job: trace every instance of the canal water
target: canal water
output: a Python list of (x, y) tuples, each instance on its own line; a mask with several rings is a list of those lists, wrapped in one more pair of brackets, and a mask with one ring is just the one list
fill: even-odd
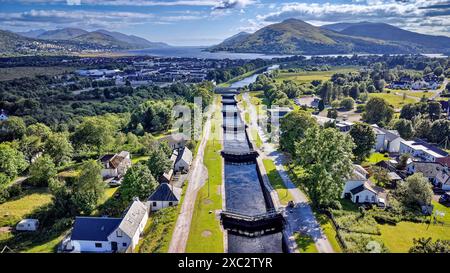
[[(262, 215), (272, 208), (265, 198), (263, 186), (258, 171), (257, 165), (255, 160), (249, 162), (237, 163), (225, 161), (224, 174), (225, 184), (226, 210), (250, 216)], [(279, 231), (261, 236), (250, 237), (229, 231), (228, 234), (228, 253), (279, 253), (283, 251), (282, 242), (282, 233)], [(245, 131), (245, 124), (240, 115), (234, 113), (239, 111), (236, 105), (223, 105), (223, 110), (226, 116), (223, 118), (224, 130), (224, 151), (236, 154), (244, 154), (253, 151)], [(248, 84), (248, 79), (242, 80)], [(252, 79), (257, 79), (253, 75)]]

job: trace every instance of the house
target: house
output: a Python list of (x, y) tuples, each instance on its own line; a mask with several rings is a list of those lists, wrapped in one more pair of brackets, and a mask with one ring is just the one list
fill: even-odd
[(172, 134), (168, 136), (162, 138), (161, 141), (166, 141), (171, 149), (177, 149), (184, 148), (186, 145), (189, 139), (189, 137), (184, 134), (180, 133), (176, 133), (178, 134)]
[(172, 154), (170, 158), (171, 163), (171, 167), (170, 170), (164, 173), (163, 174), (159, 179), (159, 183), (170, 183), (172, 179), (174, 172), (175, 164), (177, 160), (178, 156), (178, 151), (179, 150), (175, 149)]
[(378, 195), (377, 193), (368, 182), (368, 174), (366, 170), (359, 165), (355, 164), (353, 172), (351, 176), (347, 180), (343, 191), (341, 197), (342, 198), (350, 199), (354, 203), (378, 203)]
[(66, 251), (78, 253), (83, 252), (108, 253), (119, 252), (132, 252), (138, 243), (148, 219), (148, 213), (147, 206), (136, 198), (126, 212), (123, 218), (97, 217), (76, 217), (73, 229), (68, 244), (64, 247)]
[(39, 225), (39, 220), (37, 219), (22, 219), (16, 226), (16, 230), (19, 231), (35, 231), (38, 229)]
[(449, 166), (450, 162), (450, 158), (448, 153), (420, 139), (417, 139), (412, 141), (408, 141), (402, 140), (400, 146), (400, 151), (399, 149), (400, 154), (409, 154), (417, 160), (414, 161), (438, 162), (444, 165)]
[(103, 178), (119, 177), (123, 176), (131, 165), (131, 160), (130, 153), (126, 151), (123, 151), (117, 154), (108, 154), (101, 157), (100, 161), (103, 167), (101, 173)]
[(375, 151), (380, 152), (398, 153), (400, 149), (400, 144), (403, 140), (400, 136), (398, 132), (394, 130), (389, 130), (382, 128), (375, 124), (373, 124), (372, 127), (376, 136), (376, 142), (374, 147)]
[(450, 178), (449, 171), (448, 167), (438, 162), (432, 162), (416, 161), (408, 164), (406, 171), (410, 175), (417, 173), (422, 173), (424, 177), (428, 178), (429, 181), (434, 185), (440, 187), (445, 190), (450, 190)]
[(271, 109), (268, 109), (267, 111), (268, 115), (268, 119), (269, 123), (278, 124), (279, 124), (279, 120), (288, 114), (293, 111), (293, 110), (288, 107), (275, 107)]
[(395, 81), (393, 82), (388, 86), (392, 89), (409, 89), (411, 85), (410, 82), (411, 81), (403, 80), (399, 80), (401, 81)]
[(327, 124), (332, 123), (334, 123), (337, 129), (345, 133), (350, 131), (354, 124), (353, 122), (345, 121), (338, 121), (338, 120), (326, 117), (319, 116), (317, 115), (313, 115), (313, 116), (317, 121), (319, 125), (324, 126)]
[(0, 123), (1, 121), (5, 121), (9, 118), (8, 117), (6, 113), (3, 109), (1, 109), (0, 114)]
[(190, 166), (192, 163), (193, 156), (191, 151), (186, 147), (184, 148), (179, 150), (178, 153), (177, 158), (174, 165), (174, 171), (176, 172), (180, 172), (187, 173), (189, 170)]
[(165, 183), (160, 184), (149, 198), (149, 207), (150, 211), (155, 211), (164, 208), (178, 205), (181, 198), (182, 189)]

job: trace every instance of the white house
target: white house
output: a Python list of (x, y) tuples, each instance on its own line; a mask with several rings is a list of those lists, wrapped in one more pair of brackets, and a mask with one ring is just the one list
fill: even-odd
[(375, 123), (372, 127), (376, 136), (376, 142), (374, 147), (375, 151), (379, 152), (383, 152), (398, 153), (400, 149), (400, 144), (403, 140), (400, 136), (398, 132), (394, 130), (387, 130), (383, 128), (378, 127)]
[(16, 226), (16, 230), (19, 231), (35, 231), (38, 229), (39, 225), (39, 220), (37, 219), (22, 219)]
[(131, 160), (130, 153), (126, 151), (123, 151), (117, 154), (111, 154), (105, 155), (100, 159), (101, 165), (102, 163), (103, 168), (101, 172), (103, 178), (119, 177), (125, 175), (126, 172), (131, 165)]
[(443, 164), (449, 166), (450, 162), (450, 158), (448, 153), (436, 147), (421, 140), (408, 141), (402, 140), (400, 146), (400, 154), (409, 154), (413, 157), (419, 159), (418, 161), (434, 162), (438, 162)]
[(66, 251), (78, 253), (83, 252), (110, 253), (117, 252), (132, 252), (138, 243), (140, 236), (143, 232), (148, 219), (148, 213), (147, 206), (138, 200), (135, 199), (127, 211), (123, 218), (95, 217), (76, 217), (73, 229), (68, 243), (65, 247)]
[(376, 191), (372, 187), (369, 183), (367, 179), (368, 173), (362, 167), (358, 165), (354, 165), (354, 169), (352, 174), (347, 180), (343, 191), (341, 197), (342, 198), (350, 199), (354, 203), (378, 203), (378, 195)]
[(428, 178), (428, 179), (433, 185), (442, 187), (442, 189), (446, 190), (450, 190), (450, 178), (449, 171), (448, 167), (440, 163), (436, 162), (415, 161), (407, 165), (406, 171), (410, 175), (417, 173), (422, 173), (424, 177)]
[(150, 209), (151, 211), (155, 211), (164, 208), (178, 205), (181, 198), (182, 189), (165, 183), (161, 183), (157, 188), (152, 195), (148, 198)]
[(161, 141), (166, 141), (168, 144), (170, 148), (175, 149), (184, 148), (189, 138), (187, 135), (180, 133), (175, 133), (177, 134), (172, 134), (161, 139)]
[(174, 171), (176, 172), (180, 172), (187, 173), (189, 170), (190, 166), (192, 163), (193, 156), (191, 151), (186, 147), (184, 148), (179, 150), (178, 153), (177, 158), (174, 165)]

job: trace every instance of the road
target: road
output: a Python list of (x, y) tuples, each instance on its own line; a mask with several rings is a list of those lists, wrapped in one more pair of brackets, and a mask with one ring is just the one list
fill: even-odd
[(197, 154), (194, 160), (187, 178), (188, 184), (185, 194), (184, 199), (173, 233), (168, 252), (171, 253), (185, 253), (187, 242), (189, 235), (191, 223), (198, 191), (204, 184), (207, 178), (207, 170), (203, 163), (204, 153), (207, 141), (209, 138), (211, 126), (211, 115), (214, 109), (211, 109), (207, 115), (207, 119), (204, 126), (203, 135)]
[[(293, 236), (294, 232), (300, 232), (308, 235), (314, 240), (317, 250), (321, 253), (333, 253), (334, 251), (330, 243), (317, 221), (309, 204), (309, 201), (305, 194), (293, 184), (285, 170), (284, 166), (285, 158), (283, 154), (277, 151), (276, 146), (269, 142), (267, 136), (257, 124), (258, 117), (254, 107), (249, 107), (250, 119), (251, 121), (249, 126), (256, 128), (262, 140), (263, 144), (262, 152), (265, 157), (272, 159), (280, 176), (291, 195), (295, 204), (295, 208), (288, 210), (285, 215), (287, 222), (286, 231), (289, 236), (290, 241), (294, 241)], [(248, 93), (244, 93), (243, 98), (247, 103), (247, 105), (252, 106)]]

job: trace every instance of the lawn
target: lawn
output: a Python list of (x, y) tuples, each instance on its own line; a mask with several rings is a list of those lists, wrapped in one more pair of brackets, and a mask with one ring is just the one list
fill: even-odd
[(314, 241), (311, 237), (306, 235), (302, 235), (298, 233), (297, 232), (294, 236), (297, 244), (298, 249), (300, 253), (318, 253), (318, 251), (315, 245)]
[(281, 83), (286, 80), (291, 80), (300, 84), (305, 83), (309, 83), (314, 80), (318, 80), (325, 81), (330, 80), (333, 74), (338, 73), (347, 73), (357, 71), (357, 67), (335, 67), (328, 71), (313, 71), (291, 72), (284, 72), (280, 73), (276, 80), (277, 83)]
[(363, 163), (364, 166), (374, 165), (382, 161), (387, 160), (390, 158), (384, 154), (380, 153), (372, 153)]
[(140, 162), (146, 162), (149, 158), (149, 156), (144, 156), (140, 155), (142, 156), (133, 156), (132, 159), (132, 164), (136, 164)]
[(405, 93), (408, 96), (415, 97), (420, 99), (425, 96), (425, 98), (429, 98), (433, 96), (434, 94), (433, 92), (419, 91), (413, 91), (397, 90), (393, 90), (390, 92), (393, 92), (403, 94)]
[(289, 201), (293, 199), (290, 193), (286, 187), (284, 183), (277, 170), (275, 165), (271, 159), (264, 159), (263, 162), (265, 168), (270, 182), (273, 188), (276, 190), (280, 200), (281, 204), (286, 205)]
[(335, 230), (331, 221), (326, 215), (322, 214), (315, 213), (315, 216), (321, 227), (323, 231), (331, 245), (333, 249), (336, 253), (341, 253), (342, 249), (336, 237), (337, 235), (336, 230)]
[(391, 93), (370, 93), (369, 96), (371, 98), (376, 97), (385, 99), (388, 103), (394, 107), (394, 109), (400, 109), (403, 105), (408, 104), (415, 103), (418, 101), (416, 100), (408, 97), (404, 98), (403, 97), (402, 95), (398, 95)]
[(27, 253), (54, 253), (56, 250), (59, 243), (61, 243), (61, 242), (66, 234), (67, 233), (64, 233), (59, 236), (47, 242), (40, 245), (35, 246), (24, 251), (22, 252)]
[(33, 211), (42, 206), (49, 204), (51, 202), (52, 196), (45, 187), (40, 189), (35, 189), (26, 191), (20, 196), (11, 200), (0, 205), (0, 227), (9, 226), (13, 226), (28, 214), (32, 213)]
[(253, 140), (257, 148), (261, 148), (263, 145), (262, 139), (261, 138), (259, 134), (257, 129), (252, 127), (250, 132)]
[(208, 171), (208, 181), (198, 192), (191, 224), (189, 236), (186, 248), (187, 253), (224, 253), (223, 236), (220, 224), (220, 219), (216, 216), (215, 212), (222, 209), (222, 196), (221, 192), (223, 163), (220, 153), (222, 146), (221, 142), (209, 140), (205, 148), (204, 163)]
[(379, 237), (392, 253), (404, 253), (409, 251), (413, 244), (413, 239), (423, 237), (427, 238), (431, 237), (434, 241), (438, 239), (446, 240), (450, 240), (450, 208), (444, 206), (436, 202), (433, 202), (435, 209), (445, 213), (444, 219), (438, 219), (444, 222), (444, 224), (437, 224), (431, 223), (431, 224), (407, 222), (401, 222), (394, 225), (377, 225), (382, 233)]

